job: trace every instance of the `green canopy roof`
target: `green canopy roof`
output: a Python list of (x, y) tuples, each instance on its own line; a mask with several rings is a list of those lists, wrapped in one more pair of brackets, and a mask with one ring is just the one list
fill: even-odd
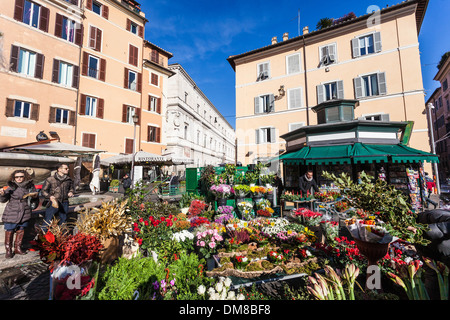
[(402, 144), (390, 145), (384, 145), (356, 143), (353, 145), (343, 145), (310, 147), (306, 146), (297, 151), (284, 154), (271, 160), (271, 161), (280, 160), (287, 164), (351, 164), (353, 158), (353, 163), (360, 163), (387, 162), (391, 159), (393, 163), (426, 161), (429, 162), (440, 162), (437, 155), (412, 148)]

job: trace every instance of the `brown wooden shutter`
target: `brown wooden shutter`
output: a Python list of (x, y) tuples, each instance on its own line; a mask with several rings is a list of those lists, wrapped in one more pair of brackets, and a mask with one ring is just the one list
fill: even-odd
[(99, 29), (97, 29), (96, 32), (96, 43), (95, 50), (97, 51), (101, 51), (102, 35), (102, 31)]
[(92, 0), (87, 0), (86, 5), (86, 7), (88, 10), (92, 10), (92, 4), (93, 4)]
[(81, 94), (80, 97), (80, 103), (79, 114), (81, 115), (85, 115), (86, 111), (86, 100), (87, 96), (83, 94)]
[(125, 122), (123, 123), (127, 122), (127, 110), (128, 106), (124, 104), (123, 103), (122, 114), (122, 122)]
[(48, 32), (49, 20), (49, 15), (50, 11), (48, 8), (41, 6), (40, 9), (40, 18), (39, 29), (45, 32)]
[(83, 34), (84, 26), (82, 24), (78, 24), (77, 22), (77, 27), (75, 37), (75, 44), (79, 46), (82, 46), (83, 38)]
[(60, 61), (56, 59), (53, 59), (53, 67), (52, 78), (52, 82), (57, 83), (59, 83), (59, 75)]
[(147, 141), (150, 142), (151, 142), (150, 136), (151, 130), (151, 126), (148, 126), (147, 129)]
[(137, 83), (137, 91), (141, 93), (142, 93), (142, 75), (143, 74), (139, 73), (136, 75), (138, 76)]
[(30, 119), (33, 120), (38, 121), (39, 119), (39, 113), (40, 105), (38, 104), (32, 104), (31, 110), (31, 114)]
[(110, 18), (109, 17), (109, 7), (105, 5), (102, 5), (102, 17), (106, 19)]
[(137, 47), (135, 47), (134, 51), (135, 49), (134, 59), (135, 57), (134, 64), (136, 66), (138, 66), (139, 54), (139, 48)]
[(82, 139), (82, 145), (83, 147), (87, 147), (89, 143), (89, 139), (88, 134), (84, 133), (83, 132)]
[(144, 28), (142, 26), (138, 26), (138, 33), (139, 37), (144, 38)]
[(132, 154), (133, 152), (133, 139), (126, 139), (125, 148), (125, 153), (128, 154)]
[(157, 98), (157, 107), (156, 109), (157, 113), (161, 114), (161, 98)]
[(157, 75), (153, 73), (151, 75), (151, 83), (156, 86), (158, 86), (158, 75)]
[(155, 137), (155, 142), (160, 143), (161, 141), (161, 139), (160, 128), (158, 127), (155, 128), (156, 132)]
[(95, 143), (96, 135), (94, 134), (83, 133), (82, 142), (82, 146), (90, 148), (95, 148)]
[(97, 112), (96, 117), (97, 115), (97, 118), (103, 119), (104, 117), (104, 99), (98, 99)]
[(75, 111), (69, 111), (69, 125), (74, 126), (75, 126), (76, 115)]
[(128, 76), (129, 70), (126, 68), (124, 68), (124, 88), (128, 89), (129, 85), (128, 87), (128, 79), (129, 81)]
[(42, 79), (43, 79), (44, 63), (45, 59), (44, 55), (38, 53), (36, 59), (36, 65), (35, 74), (35, 78)]
[(130, 44), (129, 47), (129, 64), (134, 65), (134, 46)]
[(78, 88), (79, 86), (79, 72), (80, 68), (78, 66), (74, 66), (73, 69), (73, 74), (72, 87), (74, 88)]
[(16, 0), (15, 3), (14, 15), (14, 19), (18, 21), (23, 21), (24, 2), (24, 0)]
[(131, 20), (127, 18), (126, 23), (126, 30), (129, 31), (131, 30)]
[(82, 70), (82, 74), (83, 76), (87, 76), (88, 74), (89, 58), (89, 54), (87, 52), (83, 52)]
[(92, 26), (90, 28), (90, 32), (89, 47), (95, 49), (96, 47), (96, 34), (97, 28), (96, 28)]
[(100, 62), (100, 67), (99, 80), (104, 81), (105, 81), (106, 77), (106, 61), (105, 59), (101, 59)]
[(19, 58), (19, 47), (12, 45), (10, 63), (10, 70), (16, 72), (18, 72)]
[(56, 121), (56, 108), (54, 107), (50, 107), (49, 116), (49, 123), (55, 123)]
[(141, 108), (135, 108), (135, 112), (138, 116), (138, 120), (137, 125), (139, 125), (140, 127), (141, 123), (141, 114), (142, 116)]
[(55, 26), (55, 36), (59, 37), (60, 38), (62, 37), (63, 27), (63, 16), (57, 13), (56, 15)]
[(89, 147), (94, 149), (95, 147), (96, 139), (96, 135), (94, 134), (90, 134), (89, 136), (90, 138), (89, 143)]
[(6, 100), (7, 100), (5, 111), (5, 116), (8, 117), (13, 117), (14, 115), (14, 110), (15, 100), (7, 98)]

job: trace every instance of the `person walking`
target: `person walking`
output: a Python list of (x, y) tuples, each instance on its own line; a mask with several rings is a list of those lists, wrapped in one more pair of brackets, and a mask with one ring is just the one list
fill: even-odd
[(171, 195), (176, 194), (177, 188), (178, 188), (179, 180), (179, 179), (175, 172), (172, 172), (172, 174), (171, 178), (169, 182), (170, 189), (170, 193)]
[[(15, 254), (22, 255), (26, 254), (28, 252), (22, 250), (23, 241), (25, 230), (31, 217), (31, 202), (32, 198), (36, 199), (38, 197), (38, 193), (30, 176), (26, 170), (15, 170), (11, 175), (7, 186), (0, 189), (0, 202), (4, 203), (8, 202), (3, 212), (2, 221), (4, 223), (5, 235), (5, 247), (6, 251), (5, 258), (8, 259), (12, 258)], [(15, 233), (14, 250), (13, 252), (13, 241), (14, 235)]]
[(67, 164), (60, 164), (55, 174), (47, 178), (43, 184), (41, 191), (43, 196), (49, 201), (45, 212), (44, 223), (42, 227), (43, 231), (46, 231), (48, 226), (55, 215), (59, 215), (59, 224), (65, 223), (66, 221), (69, 208), (69, 198), (74, 197), (74, 188), (73, 181), (69, 175), (69, 168)]

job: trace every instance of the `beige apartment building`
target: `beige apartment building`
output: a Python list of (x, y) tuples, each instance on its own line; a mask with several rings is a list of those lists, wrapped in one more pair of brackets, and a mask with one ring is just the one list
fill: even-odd
[(143, 86), (140, 134), (139, 139), (139, 150), (159, 155), (163, 154), (167, 144), (163, 130), (166, 117), (168, 79), (174, 74), (168, 67), (168, 60), (173, 57), (173, 54), (144, 39), (143, 66)]
[[(430, 146), (433, 140), (435, 144), (435, 153), (440, 156), (440, 161), (438, 165), (439, 176), (441, 183), (446, 183), (447, 178), (450, 178), (450, 142), (449, 144), (450, 129), (450, 53), (443, 55), (436, 74), (434, 80), (439, 82), (440, 86), (432, 94), (427, 101), (425, 110), (429, 120), (431, 119), (431, 123), (428, 127), (434, 131), (430, 134), (430, 138), (432, 133), (433, 139), (430, 140)], [(432, 104), (432, 108), (429, 110), (429, 104)]]
[(0, 2), (0, 111), (0, 147), (36, 142), (36, 135), (43, 131), (48, 135), (52, 131), (59, 136), (62, 142), (69, 143), (74, 143), (78, 92), (79, 85), (80, 49), (82, 38), (80, 26), (82, 21), (82, 11), (80, 7), (66, 1), (45, 1), (9, 0)]
[[(132, 153), (136, 131), (136, 151), (140, 148), (138, 141), (142, 126), (142, 113), (144, 30), (146, 19), (144, 13), (140, 11), (138, 2), (132, 1), (103, 0), (84, 0), (83, 44), (81, 52), (81, 70), (75, 144), (107, 151), (100, 156), (107, 157), (121, 153)], [(135, 123), (132, 116), (136, 114), (138, 116)]]
[[(311, 32), (305, 27), (302, 35), (291, 38), (285, 33), (280, 41), (275, 36), (267, 46), (229, 57), (228, 61), (235, 71), (236, 101), (236, 117), (237, 159), (244, 165), (267, 160), (282, 153), (286, 150), (285, 142), (280, 136), (300, 127), (317, 124), (317, 115), (312, 112), (311, 108), (325, 101), (336, 99), (354, 99), (359, 101), (355, 111), (355, 118), (362, 118), (375, 121), (415, 121), (410, 142), (411, 147), (429, 152), (426, 116), (423, 114), (424, 98), (418, 37), (428, 2), (427, 0), (409, 0), (373, 13), (351, 19), (321, 30)], [(330, 113), (326, 117), (339, 120), (343, 115)]]

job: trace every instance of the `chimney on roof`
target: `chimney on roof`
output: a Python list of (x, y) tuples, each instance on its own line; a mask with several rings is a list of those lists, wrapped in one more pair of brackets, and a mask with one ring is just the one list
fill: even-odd
[(273, 39), (271, 40), (272, 44), (272, 45), (277, 43), (277, 37), (276, 36), (271, 38)]
[(309, 27), (307, 26), (306, 25), (303, 29), (303, 34), (308, 34), (309, 32)]
[(289, 39), (289, 35), (287, 32), (283, 34), (283, 41), (285, 41)]

